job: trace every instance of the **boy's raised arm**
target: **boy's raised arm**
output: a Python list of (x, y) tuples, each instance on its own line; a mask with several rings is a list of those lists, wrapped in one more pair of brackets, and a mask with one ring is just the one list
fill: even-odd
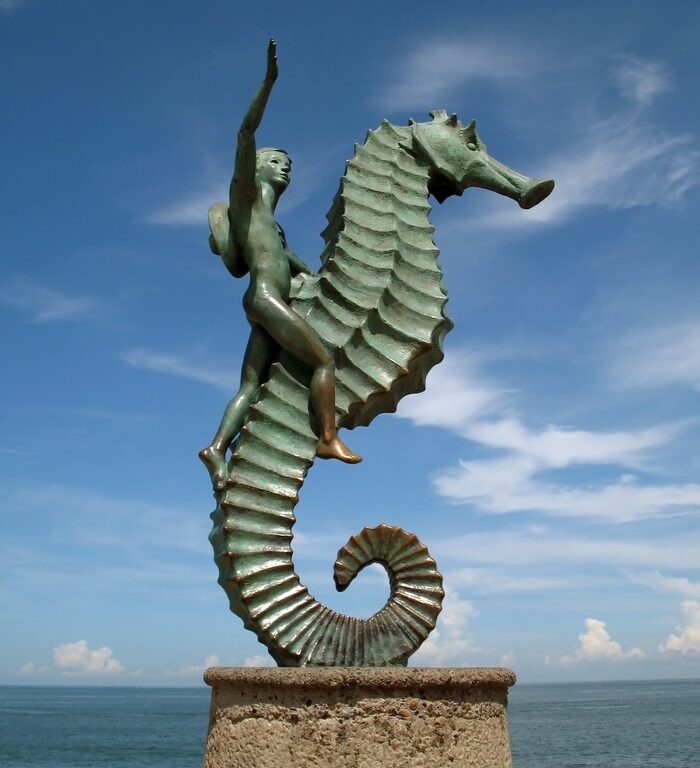
[(276, 51), (276, 44), (273, 38), (269, 40), (267, 52), (267, 69), (265, 77), (254, 97), (244, 117), (238, 133), (238, 140), (234, 171), (229, 192), (230, 205), (235, 200), (240, 201), (255, 195), (256, 144), (255, 139), (255, 132), (261, 121), (273, 85), (278, 75)]

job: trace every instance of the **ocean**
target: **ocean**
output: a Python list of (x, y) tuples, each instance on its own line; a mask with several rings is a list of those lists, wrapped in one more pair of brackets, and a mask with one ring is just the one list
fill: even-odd
[[(0, 768), (201, 768), (207, 727), (209, 688), (81, 688), (10, 686), (0, 688)], [(508, 715), (514, 768), (700, 768), (700, 680), (530, 685), (519, 684), (510, 690)]]

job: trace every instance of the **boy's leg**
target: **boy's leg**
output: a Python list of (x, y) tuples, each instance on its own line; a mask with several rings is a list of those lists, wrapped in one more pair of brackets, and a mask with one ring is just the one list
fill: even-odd
[(362, 458), (350, 450), (337, 436), (335, 405), (335, 381), (333, 360), (312, 328), (282, 300), (268, 293), (263, 297), (254, 296), (246, 301), (246, 311), (252, 320), (264, 327), (277, 344), (313, 370), (310, 386), (311, 402), (319, 421), (320, 437), (316, 454), (323, 458), (336, 458), (349, 463), (358, 463)]
[(270, 366), (277, 354), (279, 348), (263, 328), (251, 322), (252, 329), (246, 349), (241, 374), (241, 383), (237, 393), (227, 406), (216, 434), (213, 439), (211, 445), (201, 451), (199, 455), (212, 476), (218, 488), (223, 484), (226, 466), (226, 452), (229, 446), (242, 427), (250, 407), (260, 386), (267, 377)]

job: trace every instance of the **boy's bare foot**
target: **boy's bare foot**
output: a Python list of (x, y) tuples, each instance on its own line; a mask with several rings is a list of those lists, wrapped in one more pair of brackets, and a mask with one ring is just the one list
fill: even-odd
[(316, 453), (320, 458), (327, 459), (334, 458), (350, 464), (356, 464), (362, 461), (362, 457), (350, 450), (343, 442), (338, 436), (328, 441), (319, 440)]
[(204, 464), (208, 471), (215, 489), (220, 490), (225, 486), (227, 477), (227, 466), (225, 456), (213, 446), (209, 446), (198, 453), (200, 459)]

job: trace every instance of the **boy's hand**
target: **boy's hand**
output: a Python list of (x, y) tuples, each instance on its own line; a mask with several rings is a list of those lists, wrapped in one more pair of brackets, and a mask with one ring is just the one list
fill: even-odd
[(275, 81), (278, 75), (278, 71), (276, 49), (276, 41), (272, 38), (268, 42), (267, 57), (267, 68), (266, 79)]

